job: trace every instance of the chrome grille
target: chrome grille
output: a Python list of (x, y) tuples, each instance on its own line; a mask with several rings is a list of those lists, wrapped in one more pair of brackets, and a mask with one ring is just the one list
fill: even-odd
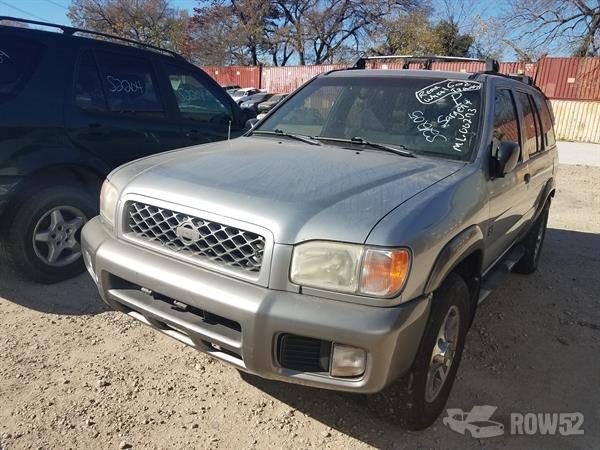
[(197, 217), (139, 202), (134, 201), (128, 203), (126, 207), (126, 233), (130, 233), (138, 239), (152, 243), (157, 246), (195, 258), (231, 268), (246, 273), (259, 273), (261, 268), (265, 246), (265, 238), (258, 234)]

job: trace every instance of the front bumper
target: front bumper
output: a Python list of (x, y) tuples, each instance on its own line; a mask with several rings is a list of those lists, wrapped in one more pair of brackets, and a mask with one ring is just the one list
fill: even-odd
[[(148, 325), (193, 347), (234, 365), (240, 369), (266, 378), (331, 389), (367, 393), (379, 391), (410, 368), (421, 339), (429, 311), (430, 297), (424, 297), (396, 307), (372, 307), (266, 288), (218, 274), (171, 258), (117, 239), (108, 232), (98, 217), (85, 224), (82, 236), (84, 258), (104, 301), (114, 309), (124, 312)], [(311, 373), (286, 369), (279, 365), (277, 355), (277, 339), (283, 332), (363, 348), (367, 353), (365, 373), (357, 378), (335, 378), (326, 373)], [(155, 293), (191, 307), (182, 309), (156, 298)], [(209, 320), (198, 315), (199, 310), (219, 319)]]

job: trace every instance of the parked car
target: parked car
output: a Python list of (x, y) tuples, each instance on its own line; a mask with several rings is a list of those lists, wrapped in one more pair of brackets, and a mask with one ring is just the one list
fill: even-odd
[(64, 26), (65, 34), (1, 25), (7, 20), (38, 24), (34, 21), (0, 17), (0, 172), (0, 214), (3, 261), (30, 278), (42, 282), (53, 282), (65, 279), (84, 270), (79, 241), (82, 224), (98, 213), (98, 195), (102, 181), (112, 169), (131, 160), (166, 150), (225, 139), (242, 134), (247, 118), (220, 86), (201, 70), (178, 55), (147, 46), (135, 47), (77, 35), (78, 31)]
[(271, 98), (274, 94), (261, 92), (250, 96), (247, 100), (241, 103), (240, 106), (243, 109), (250, 109), (254, 111), (254, 114), (256, 114), (259, 105)]
[(235, 91), (231, 96), (232, 98), (238, 105), (249, 99), (251, 96), (256, 94), (261, 93), (260, 89), (254, 88), (243, 88)]
[(442, 411), (454, 381), (468, 330), (478, 305), (505, 270), (531, 274), (538, 267), (558, 165), (551, 108), (541, 91), (518, 78), (497, 74), (497, 63), (478, 73), (459, 73), (424, 70), (365, 70), (365, 59), (353, 69), (322, 73), (287, 98), (245, 136), (231, 141), (142, 159), (115, 170), (103, 184), (100, 217), (88, 221), (82, 233), (87, 267), (106, 304), (199, 350), (261, 377), (328, 389), (367, 394), (370, 409), (413, 430), (429, 426)]
[(237, 85), (226, 85), (222, 86), (224, 90), (229, 91), (233, 91), (241, 88), (241, 86)]
[(257, 111), (259, 115), (257, 115), (257, 119), (262, 119), (266, 113), (283, 100), (289, 94), (275, 94), (266, 101), (263, 102), (258, 105)]

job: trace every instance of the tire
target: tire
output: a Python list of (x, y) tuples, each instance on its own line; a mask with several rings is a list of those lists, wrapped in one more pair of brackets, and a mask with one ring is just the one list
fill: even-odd
[[(377, 415), (385, 420), (395, 423), (408, 430), (421, 430), (427, 428), (439, 417), (445, 405), (453, 384), (463, 351), (470, 318), (469, 309), (469, 293), (467, 285), (461, 276), (451, 273), (438, 290), (434, 293), (428, 321), (414, 361), (409, 373), (399, 379), (380, 392), (369, 396), (368, 401), (369, 408)], [(444, 381), (435, 389), (431, 389), (428, 377), (430, 366), (442, 326), (448, 317), (455, 317), (455, 322), (458, 326), (453, 353)]]
[[(4, 225), (2, 247), (9, 266), (23, 276), (37, 282), (48, 284), (65, 280), (73, 277), (85, 270), (79, 245), (82, 226), (97, 213), (97, 202), (87, 193), (74, 187), (49, 187), (22, 197), (23, 201), (13, 209), (11, 218)], [(52, 246), (56, 251), (50, 252)]]
[(540, 215), (522, 242), (525, 248), (525, 253), (519, 262), (514, 267), (512, 271), (521, 274), (531, 274), (537, 269), (544, 240), (545, 236), (549, 212), (550, 202), (548, 201), (544, 207)]

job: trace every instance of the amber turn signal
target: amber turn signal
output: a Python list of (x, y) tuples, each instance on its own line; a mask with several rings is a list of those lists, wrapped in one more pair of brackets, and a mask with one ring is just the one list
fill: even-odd
[(404, 285), (409, 273), (410, 265), (410, 252), (406, 249), (386, 249), (366, 248), (363, 260), (362, 271), (360, 279), (360, 292), (366, 295), (386, 297), (390, 297), (398, 294)]

